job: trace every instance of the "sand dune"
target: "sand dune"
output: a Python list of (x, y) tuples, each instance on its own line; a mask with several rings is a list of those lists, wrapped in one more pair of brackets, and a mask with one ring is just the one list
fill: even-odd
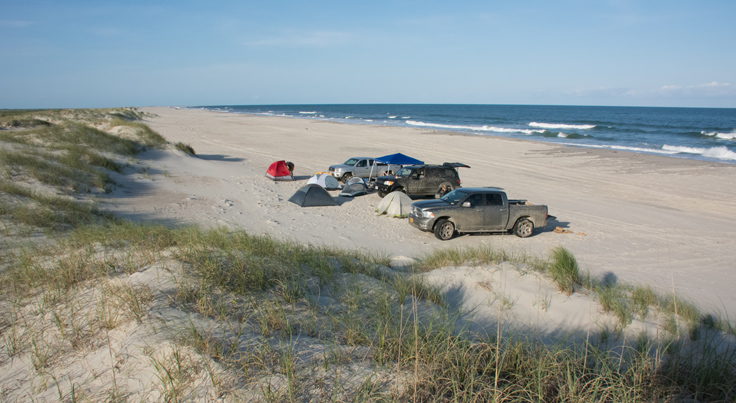
[[(145, 122), (170, 141), (191, 144), (199, 157), (187, 158), (164, 151), (152, 151), (139, 157), (162, 175), (139, 176), (112, 194), (105, 206), (127, 217), (213, 226), (223, 225), (311, 244), (322, 244), (388, 255), (417, 257), (439, 248), (486, 245), (545, 257), (555, 246), (563, 246), (574, 253), (583, 269), (595, 276), (632, 284), (648, 284), (663, 293), (674, 292), (708, 310), (729, 314), (736, 311), (736, 298), (731, 288), (736, 282), (736, 247), (736, 166), (732, 165), (603, 150), (586, 149), (511, 139), (463, 135), (409, 128), (350, 125), (314, 120), (256, 116), (160, 107), (145, 110), (156, 115)], [(263, 177), (266, 168), (273, 160), (284, 159), (296, 162), (296, 175), (304, 177), (353, 156), (390, 154), (398, 151), (432, 163), (460, 160), (473, 168), (460, 170), (464, 186), (500, 186), (512, 197), (547, 204), (557, 220), (531, 238), (522, 239), (509, 235), (485, 235), (463, 236), (444, 243), (410, 226), (405, 220), (374, 216), (373, 211), (380, 199), (376, 194), (346, 200), (338, 207), (300, 208), (286, 201), (305, 181), (275, 183)], [(563, 233), (552, 231), (557, 225), (566, 229)]]

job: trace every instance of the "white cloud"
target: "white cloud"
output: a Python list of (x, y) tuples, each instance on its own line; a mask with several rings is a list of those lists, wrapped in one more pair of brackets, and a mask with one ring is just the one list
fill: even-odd
[(340, 45), (347, 43), (352, 39), (349, 33), (333, 31), (313, 31), (311, 32), (291, 32), (279, 34), (271, 37), (266, 37), (257, 39), (249, 40), (244, 43), (248, 46), (261, 47), (325, 47)]
[(724, 82), (712, 81), (710, 82), (692, 85), (684, 85), (670, 84), (661, 86), (658, 90), (658, 92), (664, 95), (676, 95), (699, 96), (723, 96), (736, 95), (736, 85), (729, 82)]
[(622, 98), (629, 98), (633, 99), (642, 98), (650, 98), (654, 97), (661, 98), (694, 97), (703, 98), (736, 96), (736, 85), (729, 82), (710, 81), (705, 83), (689, 85), (673, 84), (668, 84), (655, 88), (612, 88), (604, 87), (580, 89), (569, 91), (568, 94), (578, 97)]

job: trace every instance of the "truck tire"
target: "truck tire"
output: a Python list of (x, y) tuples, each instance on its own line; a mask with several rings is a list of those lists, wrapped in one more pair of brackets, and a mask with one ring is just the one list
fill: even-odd
[(529, 237), (533, 234), (534, 230), (534, 225), (532, 221), (526, 218), (520, 218), (515, 224), (513, 228), (513, 233), (517, 236), (523, 238)]
[(441, 219), (434, 225), (434, 233), (437, 238), (444, 241), (450, 239), (454, 236), (455, 230), (455, 225), (450, 221), (445, 219)]
[(384, 192), (379, 190), (377, 193), (379, 196), (380, 197), (382, 198), (386, 196), (388, 194)]
[(343, 174), (341, 178), (340, 179), (342, 182), (346, 182), (352, 177), (352, 173), (348, 173), (350, 172)]

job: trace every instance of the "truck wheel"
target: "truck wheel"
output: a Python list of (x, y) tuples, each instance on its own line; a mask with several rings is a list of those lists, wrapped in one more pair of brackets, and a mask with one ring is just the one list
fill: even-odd
[(380, 197), (382, 198), (386, 196), (388, 194), (384, 192), (379, 190), (377, 193), (379, 196)]
[(513, 233), (519, 237), (524, 238), (528, 237), (532, 235), (534, 230), (534, 226), (533, 222), (526, 218), (522, 218), (517, 221), (513, 228)]
[(437, 238), (444, 241), (452, 238), (455, 232), (455, 228), (454, 224), (450, 221), (445, 219), (441, 219), (435, 224), (434, 229), (434, 233)]
[(342, 175), (341, 180), (341, 181), (346, 182), (352, 177), (352, 174), (350, 173), (346, 173)]

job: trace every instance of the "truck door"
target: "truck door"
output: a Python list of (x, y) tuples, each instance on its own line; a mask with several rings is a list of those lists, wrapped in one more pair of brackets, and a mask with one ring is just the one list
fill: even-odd
[(424, 182), (425, 172), (425, 168), (418, 168), (412, 170), (411, 175), (407, 178), (406, 182), (406, 189), (409, 194), (414, 195), (418, 194), (422, 194), (422, 183)]
[(485, 204), (484, 209), (485, 213), (484, 218), (484, 230), (494, 231), (499, 230), (505, 230), (508, 218), (508, 206), (504, 204), (501, 194), (497, 193), (487, 193), (482, 196), (485, 196)]
[(368, 170), (368, 161), (366, 160), (362, 160), (358, 161), (354, 168), (354, 170), (353, 175), (359, 177), (364, 177), (368, 176), (369, 171)]
[(488, 208), (484, 194), (475, 194), (470, 196), (464, 201), (463, 201), (456, 217), (454, 217), (458, 229), (465, 231), (469, 231), (482, 230), (484, 225), (487, 207)]
[(424, 186), (423, 193), (428, 194), (434, 195), (437, 191), (440, 185), (440, 184), (444, 182), (442, 174), (442, 170), (437, 168), (428, 168), (427, 176), (424, 182)]

